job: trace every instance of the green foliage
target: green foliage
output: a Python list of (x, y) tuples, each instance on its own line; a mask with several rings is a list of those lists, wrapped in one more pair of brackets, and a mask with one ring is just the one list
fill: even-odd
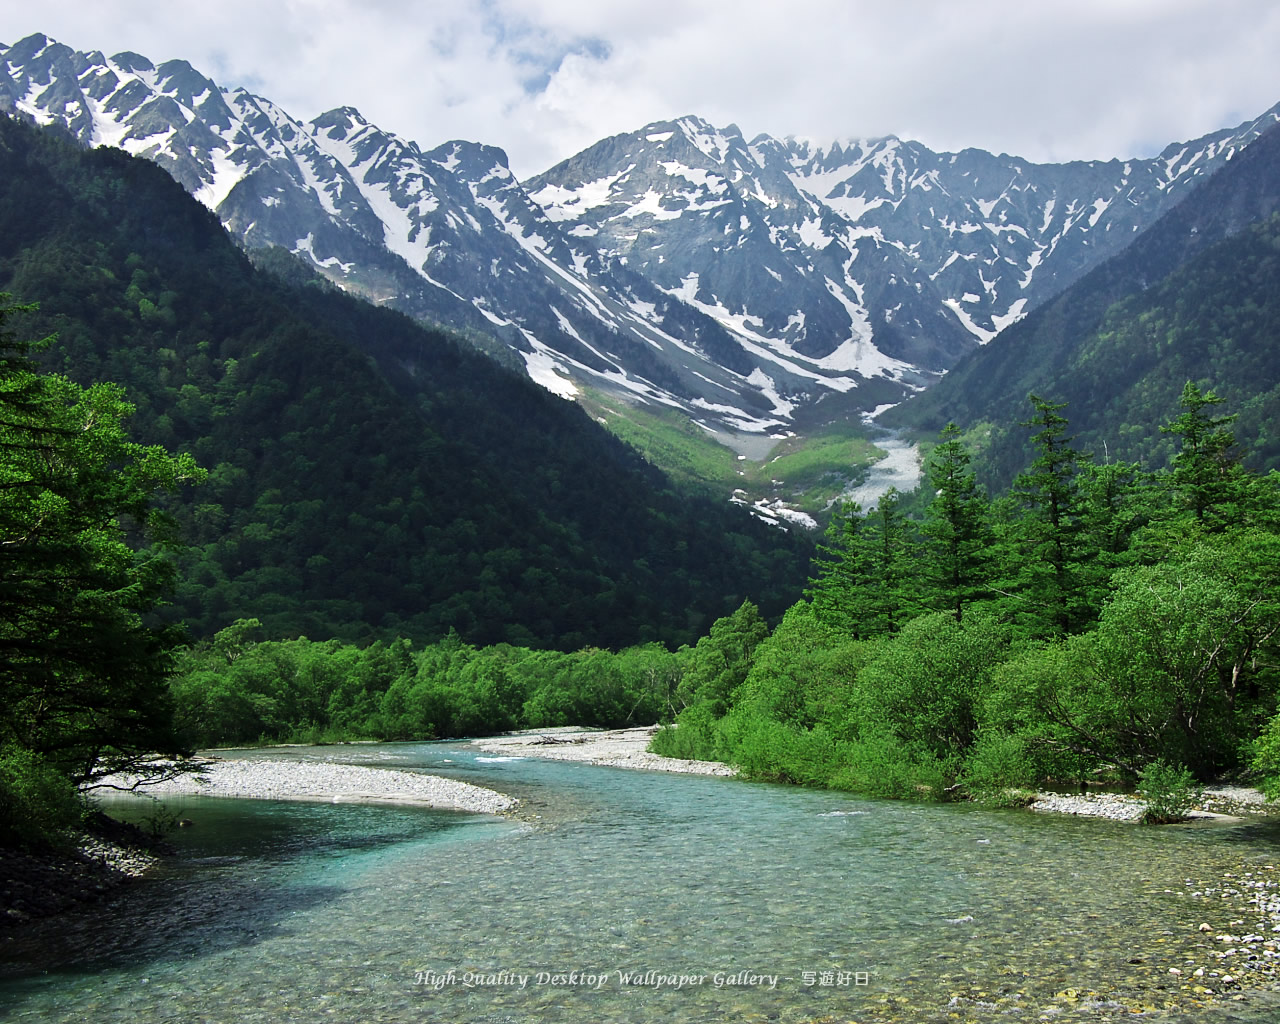
[(0, 746), (0, 847), (24, 846), (46, 847), (64, 842), (64, 832), (83, 820), (84, 805), (76, 787), (65, 774), (36, 753), (15, 745)]
[(996, 806), (1017, 806), (1026, 803), (1026, 790), (1035, 786), (1038, 780), (1035, 763), (1027, 752), (1027, 740), (1023, 737), (993, 729), (985, 728), (979, 730), (976, 740), (966, 754), (960, 781), (976, 801)]
[(655, 733), (649, 745), (649, 750), (662, 756), (685, 759), (702, 760), (715, 760), (721, 752), (716, 738), (715, 719), (708, 704), (698, 704), (685, 709), (676, 722), (665, 725)]
[(0, 724), (0, 743), (33, 752), (75, 784), (84, 786), (118, 770), (147, 771), (152, 756), (183, 753), (172, 728), (166, 681), (181, 630), (153, 622), (148, 615), (174, 587), (176, 535), (173, 522), (154, 507), (155, 495), (203, 477), (189, 456), (170, 457), (161, 447), (139, 445), (127, 437), (123, 424), (133, 411), (117, 386), (100, 384), (85, 390), (59, 375), (39, 373), (27, 357), (31, 345), (15, 342), (5, 322), (19, 312), (0, 294), (0, 698), (7, 712)]
[(846, 746), (842, 764), (827, 782), (830, 788), (857, 792), (868, 796), (904, 800), (942, 800), (955, 776), (958, 765), (953, 758), (940, 759), (918, 745), (905, 742), (891, 732), (872, 729), (866, 731)]
[(1084, 457), (1072, 447), (1066, 433), (1067, 421), (1059, 412), (1066, 405), (1030, 395), (1035, 415), (1021, 425), (1038, 430), (1031, 439), (1036, 455), (1027, 470), (1015, 479), (1012, 495), (1023, 508), (1012, 530), (1014, 568), (1011, 574), (1015, 608), (1021, 618), (1030, 620), (1032, 632), (1042, 635), (1064, 635), (1077, 631), (1094, 616), (1088, 606), (1084, 586), (1085, 567), (1093, 553), (1082, 544), (1083, 520), (1077, 476)]
[(1263, 789), (1268, 800), (1274, 800), (1280, 797), (1280, 714), (1272, 717), (1263, 729), (1258, 739), (1250, 767), (1263, 777)]
[[(1091, 465), (1069, 445), (1061, 405), (1033, 397), (1036, 457), (1013, 494), (992, 511), (968, 470), (968, 455), (954, 428), (932, 453), (932, 499), (918, 532), (897, 521), (900, 504), (891, 494), (884, 518), (863, 518), (852, 505), (837, 513), (817, 556), (807, 601), (791, 607), (774, 633), (759, 644), (737, 689), (712, 688), (657, 745), (693, 756), (730, 760), (752, 778), (798, 782), (908, 798), (962, 791), (994, 805), (1025, 803), (1028, 788), (1044, 781), (1083, 783), (1099, 774), (1137, 779), (1153, 761), (1183, 764), (1200, 778), (1255, 762), (1260, 771), (1280, 774), (1280, 725), (1254, 743), (1259, 731), (1275, 714), (1280, 687), (1276, 637), (1280, 634), (1280, 479), (1251, 476), (1214, 454), (1215, 471), (1198, 475), (1229, 489), (1231, 498), (1204, 504), (1232, 514), (1207, 525), (1196, 513), (1192, 486), (1174, 470), (1149, 476), (1126, 464)], [(1230, 449), (1226, 441), (1203, 442), (1225, 426), (1217, 417), (1171, 431), (1216, 454)], [(912, 607), (945, 609), (912, 618)], [(690, 676), (678, 692), (693, 694)]]
[(955, 424), (951, 422), (942, 433), (942, 439), (932, 452), (928, 468), (928, 479), (935, 493), (920, 530), (926, 539), (925, 571), (931, 607), (949, 611), (957, 621), (961, 620), (966, 606), (989, 595), (989, 588), (994, 569), (991, 553), (993, 539), (986, 496), (969, 467), (970, 457)]
[(1039, 745), (1091, 765), (1114, 764), (1136, 779), (1146, 763), (1161, 757), (1189, 765), (1201, 777), (1237, 766), (1248, 743), (1276, 704), (1275, 637), (1280, 622), (1273, 581), (1280, 566), (1277, 538), (1253, 534), (1199, 545), (1177, 561), (1117, 572), (1113, 592), (1095, 632), (1025, 652), (998, 672), (983, 710), (984, 720), (1010, 731), (1032, 734)]
[(789, 609), (777, 629), (757, 647), (749, 672), (733, 695), (734, 712), (804, 730), (820, 724), (839, 734), (851, 715), (852, 686), (857, 674), (878, 649), (875, 644), (857, 642), (848, 633), (823, 623), (814, 604), (801, 601)]
[(1236, 416), (1213, 416), (1207, 411), (1223, 402), (1214, 392), (1203, 393), (1192, 381), (1187, 381), (1180, 397), (1181, 414), (1161, 431), (1179, 437), (1179, 450), (1173, 459), (1168, 482), (1176, 505), (1190, 514), (1199, 530), (1215, 532), (1243, 523), (1248, 494), (1247, 478), (1240, 464), (1234, 434), (1229, 428)]
[(1190, 770), (1178, 764), (1172, 764), (1160, 758), (1147, 765), (1141, 774), (1139, 793), (1148, 803), (1142, 819), (1145, 824), (1164, 824), (1184, 820), (1187, 812), (1200, 800), (1201, 792)]
[(744, 777), (759, 781), (782, 782), (813, 786), (826, 786), (845, 763), (848, 744), (836, 741), (823, 726), (801, 729), (760, 718), (734, 714), (721, 722), (718, 752), (730, 751), (727, 758), (739, 768)]
[(814, 561), (814, 573), (806, 594), (813, 602), (816, 614), (823, 623), (860, 639), (894, 633), (918, 608), (919, 597), (911, 588), (910, 556), (917, 539), (914, 527), (900, 512), (901, 496), (892, 487), (865, 518), (855, 503), (844, 503), (832, 518)]
[(400, 740), (485, 735), (516, 729), (576, 725), (615, 728), (653, 724), (667, 712), (686, 657), (653, 644), (613, 653), (591, 648), (567, 655), (502, 645), (476, 649), (455, 635), (416, 651), (407, 639), (359, 647), (334, 640), (255, 641), (256, 620), (241, 620), (183, 654), (170, 687), (182, 733), (192, 745), (201, 747), (261, 742), (325, 742), (365, 738)]
[(935, 613), (915, 619), (857, 677), (856, 715), (859, 722), (872, 724), (896, 736), (903, 744), (925, 750), (940, 761), (963, 754), (973, 741), (978, 725), (978, 711), (994, 668), (1009, 656), (1010, 630), (987, 609), (975, 608), (962, 624), (949, 613)]
[(769, 633), (768, 627), (753, 604), (747, 602), (731, 615), (718, 620), (707, 635), (699, 641), (690, 657), (675, 694), (677, 702), (682, 706), (707, 705), (714, 716), (721, 717), (729, 708), (731, 695), (746, 678), (751, 668), (756, 650)]

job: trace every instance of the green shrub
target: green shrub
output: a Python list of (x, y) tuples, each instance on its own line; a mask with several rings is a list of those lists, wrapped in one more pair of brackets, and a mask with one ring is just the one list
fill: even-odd
[(1035, 785), (1035, 775), (1033, 763), (1027, 752), (1022, 738), (993, 730), (981, 730), (976, 741), (967, 753), (959, 781), (967, 788), (973, 799), (981, 803), (999, 806), (1017, 806), (1026, 802), (1026, 790)]
[(651, 752), (668, 757), (697, 760), (714, 760), (716, 756), (715, 720), (709, 704), (698, 704), (685, 709), (679, 716), (675, 724), (664, 726), (655, 734), (648, 747)]
[(829, 780), (830, 787), (876, 797), (911, 800), (939, 800), (944, 798), (955, 768), (952, 760), (940, 760), (920, 745), (906, 744), (888, 732), (869, 732), (847, 746), (844, 753), (844, 763)]
[(723, 758), (738, 766), (745, 777), (759, 781), (783, 782), (814, 786), (827, 786), (844, 761), (844, 744), (837, 743), (822, 726), (804, 729), (749, 715), (732, 714), (718, 723), (721, 754)]
[(66, 830), (77, 825), (83, 820), (84, 804), (75, 786), (33, 752), (17, 747), (0, 748), (0, 845), (45, 847), (58, 844), (64, 840)]
[(1257, 739), (1252, 760), (1252, 768), (1263, 776), (1263, 789), (1268, 799), (1273, 800), (1280, 796), (1280, 715), (1273, 717)]
[(1201, 798), (1201, 789), (1196, 785), (1192, 772), (1179, 764), (1174, 766), (1160, 758), (1147, 765), (1141, 774), (1139, 791), (1148, 804), (1142, 820), (1148, 824), (1163, 824), (1184, 820), (1187, 812)]

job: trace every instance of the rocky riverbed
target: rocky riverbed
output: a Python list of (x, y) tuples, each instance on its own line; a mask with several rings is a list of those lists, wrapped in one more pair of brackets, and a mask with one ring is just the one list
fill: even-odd
[(1190, 911), (1202, 919), (1194, 928), (1200, 939), (1189, 948), (1181, 964), (1167, 968), (1167, 984), (1199, 996), (1229, 996), (1248, 988), (1275, 988), (1280, 974), (1280, 878), (1275, 864), (1243, 864), (1239, 871), (1210, 879), (1187, 878), (1184, 883)]
[[(1034, 811), (1060, 813), (1125, 821), (1140, 821), (1146, 809), (1146, 802), (1140, 797), (1128, 794), (1097, 792), (1081, 795), (1067, 795), (1041, 792), (1027, 805)], [(1222, 818), (1241, 818), (1270, 815), (1278, 809), (1268, 804), (1263, 794), (1256, 788), (1220, 785), (1204, 787), (1200, 799), (1188, 815), (1189, 819)]]

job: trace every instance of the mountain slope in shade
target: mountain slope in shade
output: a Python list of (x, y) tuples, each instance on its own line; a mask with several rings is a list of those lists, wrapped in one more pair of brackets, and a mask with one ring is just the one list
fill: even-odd
[(1280, 327), (1280, 237), (1280, 129), (1272, 128), (1176, 206), (1121, 253), (1096, 268), (984, 348), (960, 363), (934, 388), (884, 415), (885, 422), (932, 434), (951, 420), (961, 425), (991, 424), (992, 440), (986, 459), (992, 484), (1002, 486), (1024, 463), (1025, 431), (1016, 424), (1026, 418), (1028, 393), (1068, 403), (1067, 414), (1082, 446), (1099, 456), (1161, 465), (1171, 453), (1171, 442), (1158, 428), (1176, 415), (1178, 396), (1187, 379), (1217, 390), (1241, 416), (1239, 436), (1259, 469), (1280, 466), (1280, 449), (1269, 425), (1280, 412), (1280, 363), (1275, 356)]
[[(243, 616), (258, 616), (274, 635), (438, 638), (452, 628), (473, 642), (616, 647), (651, 639), (686, 644), (748, 597), (776, 616), (800, 594), (811, 548), (802, 531), (782, 531), (729, 504), (685, 493), (584, 413), (445, 333), (313, 282), (309, 287), (256, 271), (213, 216), (156, 166), (112, 149), (87, 150), (9, 118), (0, 118), (0, 289), (40, 309), (6, 325), (19, 338), (59, 337), (41, 359), (79, 382), (118, 381), (138, 410), (128, 423), (132, 437), (194, 454), (210, 478), (173, 509), (190, 543), (178, 607), (195, 632), (207, 636)], [(295, 260), (273, 249), (260, 262)], [(291, 277), (311, 278), (300, 265)]]
[(639, 401), (677, 408), (710, 428), (772, 433), (821, 420), (825, 408), (870, 410), (928, 385), (958, 360), (1127, 243), (1207, 173), (1226, 162), (1277, 117), (1274, 109), (1253, 122), (1172, 147), (1156, 159), (1045, 165), (974, 151), (946, 155), (894, 138), (830, 144), (756, 137), (687, 117), (607, 139), (526, 183), (516, 182), (500, 149), (456, 140), (427, 150), (370, 124), (348, 107), (300, 122), (266, 99), (219, 86), (181, 60), (156, 65), (136, 54), (81, 53), (37, 35), (0, 49), (0, 108), (64, 127), (85, 145), (118, 146), (164, 166), (248, 247), (279, 245), (306, 256), (326, 276), (351, 291), (414, 316), (491, 334), (516, 353), (533, 379), (569, 398), (585, 383)]

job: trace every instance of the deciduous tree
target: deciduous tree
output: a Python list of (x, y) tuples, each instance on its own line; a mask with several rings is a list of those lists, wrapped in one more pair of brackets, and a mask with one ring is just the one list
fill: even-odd
[(83, 788), (122, 768), (146, 774), (171, 770), (157, 765), (152, 755), (174, 756), (183, 753), (173, 731), (167, 679), (180, 630), (148, 618), (173, 587), (175, 571), (169, 555), (178, 542), (173, 524), (157, 507), (156, 496), (202, 476), (192, 459), (129, 441), (124, 424), (132, 410), (117, 385), (99, 384), (85, 390), (58, 375), (40, 373), (28, 356), (35, 345), (17, 341), (5, 323), (31, 307), (16, 307), (0, 295), (0, 700), (6, 711), (0, 722), (0, 743), (31, 751)]

